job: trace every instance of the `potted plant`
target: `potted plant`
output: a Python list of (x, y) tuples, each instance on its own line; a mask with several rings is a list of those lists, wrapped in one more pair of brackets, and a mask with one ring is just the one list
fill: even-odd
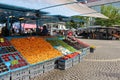
[(96, 47), (92, 45), (91, 47), (90, 45), (90, 53), (94, 53), (94, 51)]

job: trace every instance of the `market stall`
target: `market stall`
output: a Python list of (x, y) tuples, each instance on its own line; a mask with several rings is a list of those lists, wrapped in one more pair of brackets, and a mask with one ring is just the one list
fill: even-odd
[[(45, 12), (41, 12), (41, 9), (35, 9), (23, 8), (14, 6), (4, 5), (2, 4), (1, 14), (3, 15), (3, 18), (0, 18), (1, 22), (0, 20), (1, 23), (6, 23), (5, 28), (9, 31), (4, 33), (6, 34), (7, 32), (7, 37), (0, 37), (0, 80), (29, 80), (34, 78), (35, 77), (52, 70), (56, 68), (59, 69), (63, 69), (61, 70), (67, 69), (79, 63), (86, 54), (89, 49), (89, 45), (88, 45), (73, 37), (68, 36), (67, 38), (58, 36), (52, 37), (48, 35), (44, 37), (40, 36), (39, 33), (39, 32), (41, 28), (38, 28), (46, 21), (53, 21), (50, 19), (53, 19), (55, 21), (60, 21), (61, 19), (61, 17), (57, 17), (49, 15), (44, 15), (47, 13)], [(22, 26), (26, 27), (25, 26), (24, 24), (28, 24), (26, 23), (30, 21), (33, 21), (34, 25), (33, 24), (34, 28), (36, 25), (36, 34), (35, 36), (31, 35), (22, 36)], [(12, 28), (13, 23), (16, 23), (14, 22), (19, 22), (19, 35), (15, 36), (10, 36), (12, 30), (14, 32)], [(87, 10), (91, 10), (86, 7), (82, 6)], [(76, 13), (72, 14), (69, 14), (69, 16), (76, 14)], [(72, 11), (70, 10), (66, 9), (69, 11)]]
[(10, 80), (10, 78), (14, 80), (28, 80), (31, 78), (33, 78), (43, 73), (45, 73), (52, 70), (56, 68), (59, 69), (67, 69), (77, 64), (81, 61), (81, 51), (79, 50), (77, 50), (60, 39), (58, 38), (49, 38), (31, 37), (25, 37), (21, 38), (13, 38), (9, 41), (8, 39), (4, 38), (0, 38), (1, 40), (0, 44), (1, 44), (0, 50), (1, 49), (0, 59), (1, 63), (0, 80)]

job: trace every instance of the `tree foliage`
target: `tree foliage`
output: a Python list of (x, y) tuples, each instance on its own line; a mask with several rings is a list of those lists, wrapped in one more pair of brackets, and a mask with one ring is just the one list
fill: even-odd
[(120, 9), (115, 7), (111, 5), (107, 6), (101, 6), (101, 13), (110, 18), (108, 19), (104, 19), (96, 18), (96, 20), (95, 24), (103, 26), (110, 27), (114, 25), (119, 25), (120, 23)]
[[(73, 16), (70, 18), (74, 20), (72, 20), (70, 21), (65, 24), (71, 28), (75, 28), (84, 27), (84, 24), (87, 23), (88, 23), (89, 19), (89, 17), (81, 16)], [(78, 19), (77, 23), (74, 19)], [(79, 21), (80, 20), (82, 21)]]

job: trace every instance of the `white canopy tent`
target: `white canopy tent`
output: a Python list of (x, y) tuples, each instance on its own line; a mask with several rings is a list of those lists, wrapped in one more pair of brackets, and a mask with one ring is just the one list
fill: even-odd
[[(59, 5), (65, 3), (66, 3), (66, 5), (64, 5), (64, 7), (68, 7), (70, 9), (79, 13), (78, 15), (84, 16), (95, 17), (104, 18), (108, 19), (109, 18), (103, 15), (104, 14), (99, 13), (96, 11), (90, 8), (84, 4), (83, 4), (79, 2), (77, 4), (76, 0), (56, 0), (55, 3), (54, 0), (45, 0), (48, 1), (50, 3), (54, 2), (55, 5), (56, 3), (58, 5), (59, 2)], [(70, 2), (72, 4), (69, 4)], [(75, 3), (74, 4), (74, 2), (75, 2)], [(68, 4), (67, 4), (67, 3), (68, 3)]]
[[(79, 3), (78, 4), (76, 0), (10, 0), (12, 1), (8, 0), (0, 0), (0, 3), (5, 4), (16, 6), (28, 8), (33, 9), (38, 9), (42, 11), (46, 11), (47, 12), (51, 14), (49, 15), (58, 15), (71, 16), (76, 15), (87, 16), (94, 17), (105, 18), (109, 18), (103, 15), (104, 14), (99, 13), (96, 11), (88, 7), (84, 4)], [(52, 6), (54, 7), (51, 7)]]

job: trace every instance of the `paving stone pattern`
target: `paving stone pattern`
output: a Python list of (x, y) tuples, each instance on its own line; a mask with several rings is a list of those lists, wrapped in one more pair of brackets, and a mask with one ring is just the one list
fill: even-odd
[(82, 39), (82, 41), (87, 42), (87, 43), (95, 45), (96, 47), (95, 53), (88, 54), (88, 55), (84, 57), (83, 61), (82, 61), (78, 64), (74, 66), (73, 67), (66, 70), (61, 70), (55, 69), (49, 72), (47, 72), (31, 80), (120, 80), (120, 41), (114, 40), (88, 40)]

